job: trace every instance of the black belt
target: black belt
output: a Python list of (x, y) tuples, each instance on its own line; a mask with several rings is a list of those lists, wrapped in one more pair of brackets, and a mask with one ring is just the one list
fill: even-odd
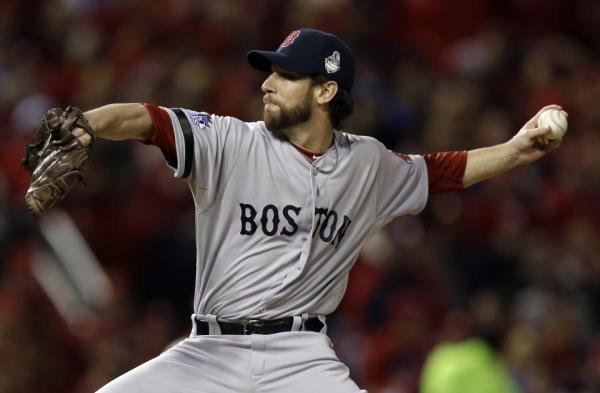
[[(249, 320), (242, 323), (216, 322), (220, 325), (221, 334), (226, 335), (273, 334), (283, 332), (287, 332), (292, 330), (293, 320), (292, 316), (287, 318), (272, 320)], [(304, 327), (299, 330), (307, 331), (320, 332), (324, 325), (318, 318), (314, 317), (304, 321)], [(209, 323), (196, 319), (196, 335), (209, 335)]]

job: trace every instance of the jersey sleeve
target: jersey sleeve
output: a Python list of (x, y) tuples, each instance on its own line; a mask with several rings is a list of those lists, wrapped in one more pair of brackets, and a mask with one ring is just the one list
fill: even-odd
[(398, 216), (409, 214), (418, 214), (426, 205), (428, 197), (428, 180), (427, 167), (424, 158), (419, 155), (406, 155), (393, 152), (387, 149), (377, 141), (380, 158), (377, 183), (378, 190), (377, 195), (377, 221), (385, 223)]
[(151, 140), (143, 142), (158, 147), (162, 152), (166, 162), (172, 168), (177, 168), (177, 162), (176, 147), (173, 128), (170, 117), (167, 112), (167, 111), (155, 105), (147, 103), (142, 104), (148, 111), (151, 117), (154, 128), (154, 134)]
[(161, 149), (167, 164), (173, 171), (175, 177), (185, 179), (189, 184), (197, 204), (204, 205), (209, 203), (226, 180), (237, 160), (243, 145), (243, 138), (247, 136), (243, 122), (230, 117), (226, 117), (180, 108), (168, 108), (145, 104), (151, 115), (155, 130), (154, 138), (150, 142)]
[(456, 190), (460, 190), (464, 188), (463, 183), (463, 179), (466, 167), (468, 153), (465, 151), (454, 151), (450, 152), (441, 152), (426, 154), (424, 158), (426, 162), (429, 181), (429, 194), (433, 195)]

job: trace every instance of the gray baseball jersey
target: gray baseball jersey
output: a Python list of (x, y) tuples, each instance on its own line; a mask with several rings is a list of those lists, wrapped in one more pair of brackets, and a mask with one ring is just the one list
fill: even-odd
[(398, 216), (419, 213), (424, 207), (428, 197), (427, 169), (423, 156), (401, 156), (389, 150), (374, 138), (335, 131), (335, 141), (324, 155), (312, 162), (288, 142), (278, 138), (267, 130), (263, 122), (244, 122), (236, 118), (219, 116), (187, 110), (161, 108), (169, 113), (174, 132), (177, 157), (171, 166), (177, 177), (184, 178), (191, 190), (195, 201), (197, 264), (194, 310), (195, 314), (213, 314), (223, 320), (274, 319), (297, 315), (327, 315), (336, 309), (345, 291), (349, 272), (369, 234)]

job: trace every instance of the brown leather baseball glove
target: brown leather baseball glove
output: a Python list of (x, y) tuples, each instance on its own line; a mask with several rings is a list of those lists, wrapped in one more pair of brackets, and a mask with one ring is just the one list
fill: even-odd
[[(25, 156), (21, 163), (32, 173), (30, 186), (25, 195), (25, 200), (27, 207), (35, 217), (39, 217), (61, 201), (73, 186), (80, 181), (85, 182), (82, 173), (88, 161), (93, 142), (94, 131), (79, 108), (69, 106), (64, 111), (60, 108), (54, 108), (46, 113), (39, 128), (34, 134), (31, 144), (25, 145)], [(85, 147), (71, 132), (76, 128), (81, 128), (92, 137), (92, 143)]]

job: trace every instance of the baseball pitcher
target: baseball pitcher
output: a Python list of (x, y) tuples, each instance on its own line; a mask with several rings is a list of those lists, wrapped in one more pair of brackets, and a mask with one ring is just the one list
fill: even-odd
[[(191, 336), (158, 356), (102, 387), (101, 393), (172, 392), (191, 393), (260, 392), (313, 392), (348, 393), (361, 391), (349, 376), (348, 368), (337, 358), (327, 334), (327, 316), (335, 310), (344, 295), (349, 272), (369, 234), (399, 216), (419, 213), (426, 205), (429, 195), (462, 188), (536, 160), (560, 144), (560, 140), (546, 140), (547, 128), (538, 127), (537, 118), (542, 111), (560, 106), (548, 106), (532, 117), (514, 137), (503, 144), (471, 151), (443, 152), (421, 156), (393, 153), (372, 137), (358, 136), (342, 130), (341, 122), (353, 112), (352, 89), (356, 67), (350, 48), (334, 35), (311, 29), (302, 29), (292, 32), (275, 51), (250, 51), (247, 58), (251, 66), (268, 74), (261, 87), (264, 104), (264, 121), (246, 122), (239, 119), (180, 108), (169, 108), (148, 104), (113, 104), (89, 111), (67, 125), (79, 145), (88, 148), (93, 137), (114, 140), (134, 139), (159, 147), (174, 175), (188, 184), (195, 204), (197, 259), (196, 283)], [(33, 200), (58, 198), (56, 193), (29, 197)]]

